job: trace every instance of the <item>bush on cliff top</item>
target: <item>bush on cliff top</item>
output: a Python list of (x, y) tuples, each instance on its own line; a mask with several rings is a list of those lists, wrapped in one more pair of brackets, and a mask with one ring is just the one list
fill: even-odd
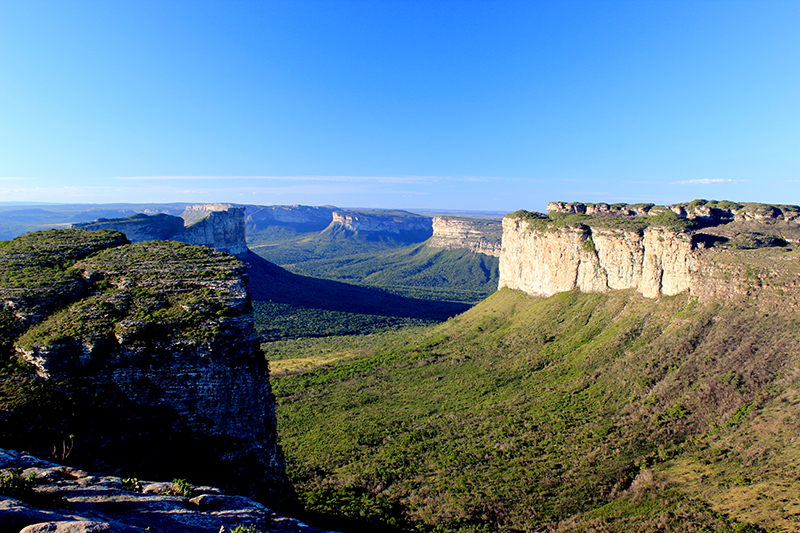
[(662, 227), (674, 231), (684, 231), (696, 227), (695, 223), (691, 220), (679, 217), (674, 212), (666, 210), (652, 216), (631, 218), (597, 217), (584, 214), (552, 212), (549, 216), (538, 213), (521, 210), (508, 215), (511, 217), (524, 220), (531, 230), (544, 231), (556, 231), (563, 228), (573, 228), (581, 230), (600, 229), (617, 229), (641, 234), (647, 227)]

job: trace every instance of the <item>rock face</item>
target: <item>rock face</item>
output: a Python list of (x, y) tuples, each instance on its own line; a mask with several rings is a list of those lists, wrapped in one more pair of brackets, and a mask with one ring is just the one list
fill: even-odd
[(332, 213), (331, 227), (338, 226), (349, 231), (380, 232), (394, 233), (395, 234), (417, 232), (432, 232), (431, 218), (404, 212), (402, 216), (394, 216), (390, 214), (373, 214), (361, 212), (337, 210)]
[(469, 219), (435, 216), (432, 221), (433, 234), (428, 244), (431, 248), (451, 249), (469, 249), (475, 252), (496, 257), (500, 257), (502, 233), (502, 226), (501, 221)]
[[(95, 423), (78, 436), (86, 460), (94, 460), (117, 439), (122, 447), (129, 441), (158, 446), (158, 451), (130, 450), (104, 461), (112, 465), (133, 453), (141, 453), (137, 468), (150, 472), (147, 461), (163, 456), (187, 463), (160, 466), (200, 470), (218, 485), (279, 504), (289, 492), (283, 457), (277, 443), (275, 404), (271, 391), (267, 365), (259, 347), (245, 279), (246, 266), (231, 255), (207, 248), (168, 241), (156, 241), (127, 244), (120, 233), (55, 230), (20, 237), (1, 250), (4, 268), (0, 293), (4, 295), (4, 338), (12, 338), (15, 354), (32, 366), (43, 381), (58, 383), (67, 378), (76, 388), (76, 394), (101, 393), (110, 418), (132, 412), (142, 413), (140, 418), (152, 417), (143, 427), (115, 428), (113, 419)], [(24, 285), (29, 278), (38, 279), (42, 290), (28, 295), (28, 300), (14, 300), (15, 285)], [(157, 432), (162, 430), (173, 442), (162, 441)], [(79, 418), (71, 424), (78, 429), (87, 423)], [(65, 254), (71, 240), (78, 252)]]
[(72, 228), (90, 230), (111, 230), (121, 232), (133, 243), (154, 240), (169, 240), (211, 247), (221, 251), (235, 255), (244, 254), (247, 250), (245, 227), (245, 208), (231, 206), (227, 204), (202, 204), (187, 207), (181, 217), (164, 214), (151, 215), (138, 214), (123, 218), (113, 219), (100, 219), (87, 223), (72, 224)]
[[(170, 240), (199, 245), (208, 246), (224, 252), (236, 255), (244, 254), (247, 250), (245, 227), (245, 208), (237, 207), (228, 207), (223, 210), (209, 210), (207, 216), (187, 227), (181, 232), (173, 236)], [(190, 206), (186, 210), (202, 208), (208, 206)]]
[(294, 205), (292, 206), (255, 206), (247, 208), (246, 219), (246, 224), (254, 232), (260, 231), (272, 226), (282, 226), (286, 225), (299, 228), (304, 231), (323, 231), (331, 222), (334, 208), (329, 206), (308, 206)]
[(633, 289), (649, 298), (676, 294), (698, 286), (702, 283), (698, 276), (700, 260), (691, 236), (687, 233), (659, 227), (649, 227), (640, 232), (621, 229), (602, 229), (586, 227), (563, 227), (556, 229), (536, 229), (531, 227), (531, 223), (521, 218), (507, 216), (503, 221), (503, 245), (500, 257), (500, 288), (507, 287), (520, 290), (532, 295), (545, 296), (576, 289), (585, 292), (603, 292), (614, 289)]
[[(289, 518), (281, 517), (260, 503), (243, 497), (223, 494), (219, 489), (207, 486), (195, 487), (181, 487), (183, 494), (176, 494), (174, 483), (125, 480), (116, 476), (94, 475), (82, 470), (45, 461), (20, 452), (0, 449), (0, 476), (11, 477), (16, 471), (21, 481), (30, 476), (30, 486), (16, 494), (16, 498), (0, 496), (0, 531), (7, 532), (34, 533), (55, 532), (69, 533), (84, 532), (135, 533), (147, 531), (161, 533), (183, 532), (188, 533), (210, 533), (229, 532), (241, 526), (265, 532), (288, 533), (322, 533), (322, 531)], [(58, 503), (42, 510), (36, 501)]]
[[(633, 289), (648, 298), (673, 295), (686, 291), (703, 300), (725, 298), (770, 287), (773, 292), (797, 286), (791, 270), (768, 263), (775, 260), (742, 255), (740, 251), (767, 248), (791, 252), (790, 244), (800, 242), (800, 209), (796, 206), (778, 206), (697, 200), (689, 203), (668, 206), (612, 204), (548, 203), (549, 216), (521, 211), (504, 217), (499, 287), (518, 289), (532, 295), (547, 296), (566, 291), (602, 292), (617, 289)], [(780, 263), (789, 262), (792, 256), (777, 254)]]

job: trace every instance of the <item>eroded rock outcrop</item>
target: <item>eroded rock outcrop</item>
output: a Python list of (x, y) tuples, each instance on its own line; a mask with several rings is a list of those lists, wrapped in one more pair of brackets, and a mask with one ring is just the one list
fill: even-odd
[(394, 216), (390, 212), (372, 213), (342, 210), (335, 210), (332, 214), (331, 227), (338, 226), (349, 231), (382, 232), (397, 234), (423, 232), (432, 233), (431, 218), (404, 212), (399, 216)]
[(121, 232), (133, 243), (155, 240), (169, 240), (211, 247), (230, 254), (239, 255), (247, 251), (245, 228), (245, 207), (234, 207), (229, 204), (200, 204), (187, 207), (181, 217), (164, 214), (149, 215), (137, 214), (125, 218), (109, 219), (98, 219), (92, 222), (71, 225), (73, 229), (96, 230), (109, 230)]
[(18, 488), (14, 497), (0, 496), (0, 531), (27, 533), (74, 533), (81, 532), (136, 533), (148, 531), (155, 533), (211, 533), (230, 532), (241, 526), (265, 532), (288, 533), (322, 533), (322, 531), (292, 519), (281, 516), (259, 503), (245, 497), (223, 494), (219, 488), (207, 486), (177, 486), (170, 482), (155, 482), (89, 473), (79, 469), (50, 462), (17, 451), (0, 449), (0, 475), (9, 478), (16, 476)]
[[(703, 300), (731, 298), (767, 288), (776, 294), (798, 283), (792, 270), (778, 266), (791, 259), (792, 243), (800, 242), (800, 224), (796, 218), (800, 209), (795, 206), (776, 206), (697, 200), (689, 203), (669, 206), (551, 202), (548, 206), (549, 215), (521, 211), (504, 217), (499, 287), (518, 289), (532, 295), (547, 296), (566, 291), (602, 292), (617, 289), (632, 289), (650, 298), (687, 292)], [(769, 260), (743, 255), (742, 251), (761, 248), (779, 250)], [(759, 262), (776, 267), (767, 268)]]
[(209, 206), (191, 206), (186, 209), (209, 213), (193, 224), (187, 226), (180, 232), (174, 235), (169, 239), (180, 242), (211, 247), (218, 250), (235, 255), (244, 254), (247, 250), (245, 227), (245, 207), (227, 207), (216, 209), (216, 203)]
[(500, 288), (507, 287), (538, 296), (549, 296), (557, 293), (576, 289), (585, 292), (603, 292), (615, 289), (633, 289), (649, 298), (680, 293), (687, 290), (698, 289), (707, 281), (699, 276), (701, 260), (697, 245), (689, 232), (656, 226), (633, 230), (591, 227), (587, 225), (550, 227), (518, 216), (507, 216), (503, 221), (503, 246), (500, 258)]
[[(259, 347), (245, 279), (246, 266), (233, 256), (209, 248), (168, 241), (154, 241), (129, 244), (120, 233), (77, 230), (52, 230), (19, 237), (0, 250), (3, 337), (20, 359), (30, 364), (45, 383), (53, 383), (53, 401), (66, 403), (68, 420), (64, 429), (41, 429), (43, 437), (61, 445), (61, 438), (80, 443), (71, 457), (79, 462), (144, 473), (173, 471), (187, 478), (192, 472), (228, 489), (279, 504), (290, 494), (282, 455), (277, 443), (276, 421), (267, 365)], [(32, 278), (40, 287), (23, 299), (15, 298), (15, 289), (30, 285)], [(14, 422), (7, 418), (3, 422), (8, 428)], [(24, 412), (18, 422), (25, 425)]]
[(496, 257), (500, 257), (502, 233), (502, 226), (501, 221), (469, 219), (437, 216), (432, 219), (433, 234), (428, 243), (430, 247), (450, 250), (457, 249), (466, 249)]

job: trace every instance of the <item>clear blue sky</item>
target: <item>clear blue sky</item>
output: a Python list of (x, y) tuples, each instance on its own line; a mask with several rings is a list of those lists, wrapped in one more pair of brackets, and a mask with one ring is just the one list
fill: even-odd
[(521, 208), (543, 210), (548, 200), (669, 203), (700, 198), (800, 204), (800, 2), (604, 1), (235, 1), (71, 1), (1, 0), (0, 9), (0, 201), (34, 200), (52, 202), (224, 202), (514, 211)]

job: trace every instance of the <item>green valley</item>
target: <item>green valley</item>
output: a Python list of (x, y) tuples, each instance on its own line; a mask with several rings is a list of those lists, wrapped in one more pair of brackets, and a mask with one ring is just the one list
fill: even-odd
[[(311, 519), (334, 516), (420, 531), (757, 531), (757, 525), (781, 532), (799, 527), (795, 507), (800, 486), (793, 473), (800, 448), (794, 440), (800, 421), (796, 372), (800, 319), (792, 308), (746, 298), (726, 303), (701, 303), (685, 295), (649, 300), (627, 290), (601, 294), (564, 293), (548, 298), (530, 298), (517, 291), (503, 290), (461, 315), (433, 328), (363, 347), (362, 352), (312, 369), (273, 375), (282, 441), (292, 478)], [(268, 358), (286, 366), (293, 357), (291, 352), (264, 346)]]

